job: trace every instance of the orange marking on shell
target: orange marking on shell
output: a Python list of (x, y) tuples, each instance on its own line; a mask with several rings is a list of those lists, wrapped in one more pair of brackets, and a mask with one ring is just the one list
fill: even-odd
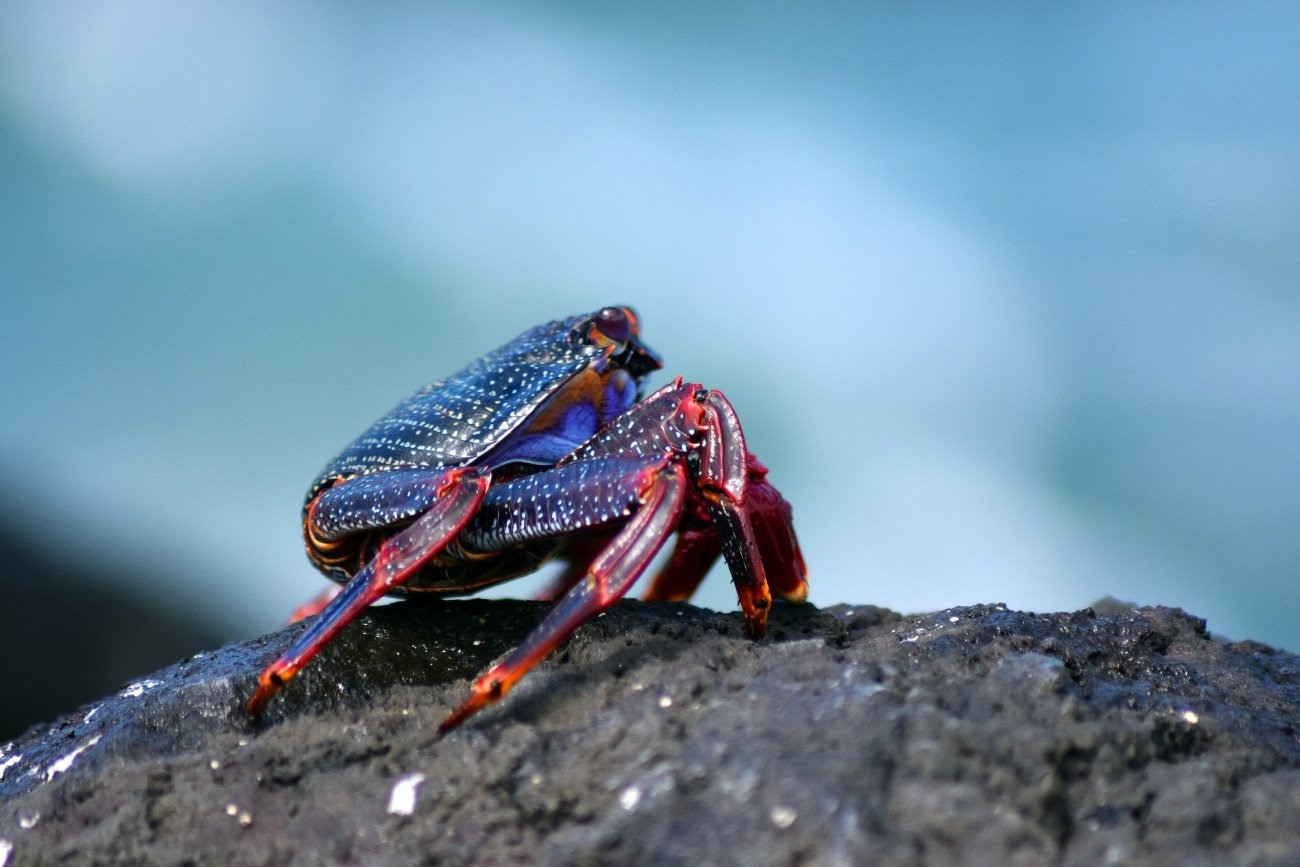
[(553, 396), (522, 432), (526, 434), (540, 433), (563, 425), (566, 414), (575, 404), (586, 404), (594, 409), (598, 418), (605, 416), (605, 387), (609, 374), (598, 372), (594, 367), (589, 366), (567, 382), (563, 389)]

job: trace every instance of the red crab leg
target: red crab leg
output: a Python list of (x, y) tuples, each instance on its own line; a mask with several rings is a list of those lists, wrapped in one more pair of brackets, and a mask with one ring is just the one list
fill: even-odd
[(449, 543), (472, 518), (482, 501), (490, 480), (490, 472), (477, 467), (467, 467), (445, 471), (431, 477), (430, 482), (436, 485), (436, 498), (433, 504), (408, 527), (382, 543), (376, 555), (328, 604), (322, 613), (295, 641), (283, 655), (261, 673), (256, 691), (246, 707), (250, 714), (258, 715), (269, 699), (351, 621), (367, 607), (394, 587), (400, 586)]
[(322, 612), (328, 605), (343, 589), (342, 585), (330, 584), (326, 589), (308, 601), (300, 605), (292, 611), (288, 621), (289, 624), (297, 623)]
[(767, 468), (751, 454), (748, 461), (749, 475), (748, 500), (746, 507), (767, 572), (767, 578), (772, 591), (788, 602), (803, 603), (808, 595), (807, 569), (793, 528), (792, 508), (776, 488), (766, 481)]
[(765, 635), (771, 598), (760, 549), (747, 507), (749, 488), (748, 455), (741, 426), (734, 408), (721, 392), (708, 391), (703, 400), (706, 407), (704, 440), (698, 477), (698, 484), (710, 516), (717, 529), (743, 612), (745, 633), (757, 640)]
[(711, 525), (699, 528), (680, 529), (669, 561), (653, 580), (643, 599), (650, 602), (682, 602), (690, 599), (702, 581), (721, 555), (721, 542), (715, 529)]
[(624, 595), (653, 559), (679, 520), (685, 499), (686, 473), (680, 462), (673, 462), (657, 467), (639, 469), (640, 480), (638, 496), (641, 506), (590, 566), (584, 578), (563, 596), (533, 633), (503, 660), (491, 668), (473, 682), (470, 698), (441, 724), (440, 731), (444, 733), (457, 726), (474, 713), (504, 696), (514, 684), (588, 619), (611, 606)]
[[(774, 527), (792, 536), (794, 530), (775, 526), (789, 517), (770, 509), (771, 498), (762, 492), (754, 499), (749, 498), (751, 472), (760, 475), (767, 470), (748, 454), (741, 426), (733, 406), (720, 391), (711, 391), (694, 384), (685, 384), (680, 380), (661, 389), (615, 421), (560, 463), (580, 462), (601, 456), (644, 455), (667, 449), (682, 456), (697, 449), (698, 464), (692, 464), (692, 520), (711, 524), (726, 558), (741, 606), (747, 635), (756, 639), (764, 636), (771, 597), (763, 561), (765, 553), (780, 557), (781, 549), (770, 540), (779, 536)], [(669, 569), (681, 571), (651, 589), (651, 599), (659, 592), (693, 590), (710, 563), (700, 540), (690, 538), (688, 525), (684, 549), (676, 553)], [(803, 568), (775, 563), (782, 585), (782, 594), (797, 598)], [(760, 544), (754, 521), (764, 530), (765, 542)], [(798, 570), (797, 579), (789, 574)]]
[(539, 601), (556, 601), (564, 595), (581, 580), (585, 577), (588, 566), (594, 559), (608, 544), (612, 538), (612, 534), (589, 534), (575, 538), (566, 544), (561, 557), (564, 562), (564, 569), (553, 577), (533, 598)]
[[(808, 589), (805, 566), (793, 528), (791, 507), (776, 488), (765, 480), (767, 468), (750, 453), (747, 460), (748, 478), (745, 508), (752, 526), (771, 591), (788, 602), (800, 603), (806, 600)], [(655, 578), (644, 597), (645, 601), (683, 601), (689, 599), (721, 554), (721, 543), (715, 528), (707, 524), (680, 529), (673, 553), (667, 565)], [(701, 520), (695, 506), (688, 506), (688, 511)]]

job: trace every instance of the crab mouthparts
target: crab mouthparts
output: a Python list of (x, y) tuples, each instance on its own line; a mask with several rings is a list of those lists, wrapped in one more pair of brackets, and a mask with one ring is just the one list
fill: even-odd
[(635, 377), (639, 378), (653, 371), (663, 368), (663, 359), (658, 353), (651, 349), (634, 336), (629, 340), (625, 351), (619, 361), (622, 367)]

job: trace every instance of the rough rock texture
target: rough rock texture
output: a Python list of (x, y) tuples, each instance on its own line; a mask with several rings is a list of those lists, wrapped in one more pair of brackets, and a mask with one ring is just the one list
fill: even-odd
[(983, 605), (906, 618), (875, 608), (778, 607), (770, 640), (757, 645), (740, 638), (738, 615), (627, 601), (587, 626), (502, 703), (441, 740), (435, 725), (467, 693), (466, 679), (519, 640), (543, 612), (539, 604), (471, 601), (431, 605), (401, 604), (372, 610), (290, 685), (259, 723), (241, 713), (258, 669), (284, 647), (297, 628), (184, 661), (5, 747), (0, 755), (0, 864), (209, 864), (424, 863), (705, 864), (1299, 864), (1300, 853), (1300, 658), (1256, 644), (1214, 641), (1197, 618), (1161, 607), (1037, 615)]

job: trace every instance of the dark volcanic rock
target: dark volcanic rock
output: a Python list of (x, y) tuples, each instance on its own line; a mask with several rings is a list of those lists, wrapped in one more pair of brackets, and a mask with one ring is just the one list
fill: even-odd
[(0, 864), (33, 864), (553, 863), (596, 864), (1300, 864), (1300, 658), (1249, 642), (1230, 644), (1210, 638), (1199, 619), (1161, 608), (1037, 615), (978, 605), (907, 619), (876, 608), (777, 607), (770, 640), (756, 645), (741, 638), (738, 617), (683, 606), (624, 603), (584, 628), (501, 704), (440, 740), (436, 724), (467, 692), (466, 679), (523, 637), (544, 610), (539, 604), (473, 601), (424, 606), (409, 603), (371, 610), (298, 677), (258, 723), (241, 712), (257, 673), (299, 628), (182, 662), (3, 748), (0, 758)]

